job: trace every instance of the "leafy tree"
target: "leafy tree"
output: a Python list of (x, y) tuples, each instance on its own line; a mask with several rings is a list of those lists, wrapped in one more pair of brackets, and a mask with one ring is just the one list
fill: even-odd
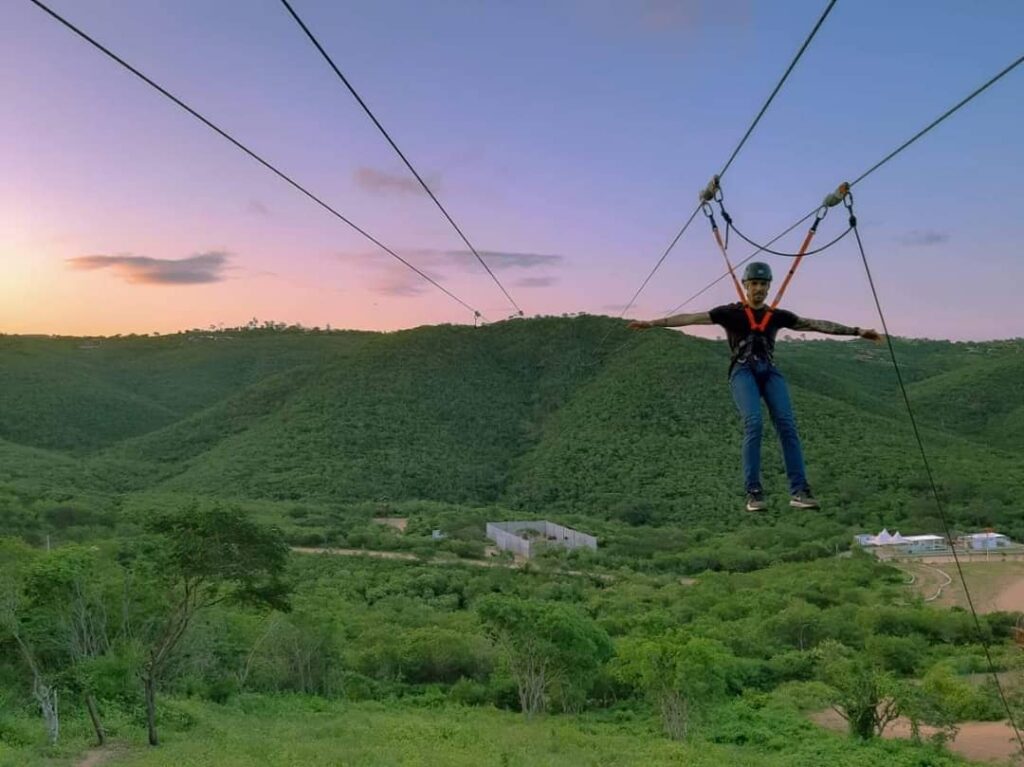
[(920, 740), (920, 728), (923, 723), (937, 729), (931, 740), (942, 745), (954, 740), (959, 730), (959, 722), (969, 717), (969, 712), (976, 695), (970, 685), (959, 679), (947, 663), (938, 663), (929, 670), (919, 684), (909, 684), (905, 686), (902, 711), (910, 720), (912, 736), (915, 740)]
[(692, 720), (722, 698), (737, 684), (740, 669), (736, 657), (723, 643), (705, 638), (689, 638), (679, 635), (666, 635), (657, 638), (626, 642), (619, 648), (618, 671), (621, 677), (640, 687), (658, 707), (665, 733), (671, 738), (679, 740), (687, 738)]
[(54, 674), (46, 669), (41, 662), (38, 640), (46, 635), (32, 619), (31, 609), (25, 594), (25, 573), (35, 558), (35, 554), (25, 546), (16, 542), (0, 539), (0, 564), (4, 565), (0, 573), (0, 636), (12, 642), (31, 677), (31, 693), (39, 707), (46, 727), (48, 741), (52, 746), (58, 742), (60, 731), (59, 693)]
[(229, 602), (281, 609), (288, 609), (288, 587), (282, 579), (288, 556), (288, 548), (277, 528), (267, 528), (250, 521), (239, 508), (219, 505), (206, 508), (194, 503), (184, 508), (155, 518), (147, 526), (153, 536), (142, 558), (135, 563), (143, 580), (139, 587), (150, 592), (152, 616), (145, 628), (146, 650), (140, 673), (144, 686), (149, 743), (158, 745), (156, 727), (156, 692), (176, 649), (196, 615), (219, 604)]
[(901, 715), (901, 691), (898, 681), (887, 672), (880, 670), (867, 655), (854, 652), (837, 642), (826, 641), (816, 649), (819, 660), (819, 673), (822, 680), (836, 691), (831, 707), (848, 722), (850, 734), (865, 741), (882, 734), (887, 725)]
[(62, 684), (83, 698), (99, 745), (105, 743), (105, 733), (97, 701), (95, 676), (104, 658), (114, 651), (115, 644), (125, 639), (123, 619), (118, 626), (118, 604), (124, 588), (124, 572), (98, 548), (74, 545), (56, 549), (39, 556), (27, 573), (25, 592), (34, 621), (46, 638), (41, 642), (51, 666), (58, 668)]
[(820, 629), (821, 610), (802, 599), (795, 599), (771, 621), (772, 627), (779, 638), (788, 645), (796, 647), (800, 651), (807, 650), (816, 643)]
[(576, 608), (557, 603), (534, 602), (519, 598), (493, 595), (482, 598), (477, 605), (477, 612), (487, 632), (499, 647), (510, 674), (517, 684), (521, 710), (527, 718), (544, 711), (553, 692), (558, 691), (566, 703), (574, 693), (586, 693), (599, 667), (612, 656), (613, 651), (610, 639), (604, 631)]

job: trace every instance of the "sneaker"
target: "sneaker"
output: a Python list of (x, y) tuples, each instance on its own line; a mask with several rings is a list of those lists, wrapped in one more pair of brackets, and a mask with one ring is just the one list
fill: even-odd
[(820, 509), (820, 504), (814, 497), (809, 488), (792, 494), (790, 501), (790, 506), (795, 508), (806, 509)]
[(767, 505), (763, 491), (757, 490), (759, 491), (752, 491), (747, 493), (746, 498), (746, 505), (745, 507), (747, 511), (761, 511), (766, 509)]

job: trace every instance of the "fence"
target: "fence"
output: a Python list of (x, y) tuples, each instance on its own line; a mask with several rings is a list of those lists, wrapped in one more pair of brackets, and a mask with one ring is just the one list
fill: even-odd
[[(597, 549), (597, 541), (595, 537), (564, 526), (546, 521), (520, 521), (518, 522), (486, 523), (486, 535), (501, 549), (511, 551), (526, 558), (534, 556), (542, 546), (556, 545), (571, 549), (584, 548)], [(542, 537), (532, 540), (522, 535), (528, 531), (537, 533)]]

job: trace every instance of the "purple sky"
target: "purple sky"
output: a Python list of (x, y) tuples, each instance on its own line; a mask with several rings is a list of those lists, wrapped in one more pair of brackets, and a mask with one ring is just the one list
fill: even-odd
[[(720, 168), (824, 7), (824, 1), (578, 0), (505, 3), (294, 0), (294, 5), (527, 314), (619, 313), (694, 207), (697, 190)], [(0, 332), (106, 334), (243, 324), (251, 318), (376, 330), (473, 319), (462, 308), (24, 0), (7, 0), (0, 30), (0, 260)], [(53, 0), (52, 7), (274, 163), (492, 320), (506, 317), (512, 308), (277, 1)], [(730, 211), (747, 233), (765, 241), (807, 212), (840, 181), (859, 174), (1023, 52), (1024, 5), (1014, 0), (988, 2), (841, 0), (724, 180)], [(1024, 65), (855, 189), (861, 232), (894, 334), (980, 340), (1024, 336), (1023, 276)], [(784, 304), (797, 313), (871, 327), (878, 323), (853, 238), (803, 265)], [(647, 317), (663, 313), (722, 273), (722, 261), (701, 216), (682, 239), (629, 315)], [(734, 298), (724, 281), (689, 307), (696, 311)], [(838, 210), (822, 223), (821, 242), (842, 230)], [(781, 245), (795, 250), (802, 230)], [(789, 263), (769, 258), (779, 274)], [(736, 261), (750, 252), (734, 244)]]

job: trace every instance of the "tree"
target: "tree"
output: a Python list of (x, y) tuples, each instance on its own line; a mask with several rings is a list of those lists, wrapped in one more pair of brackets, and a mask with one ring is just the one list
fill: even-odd
[(725, 645), (715, 640), (670, 634), (653, 639), (636, 640), (624, 643), (619, 649), (617, 670), (620, 677), (641, 688), (658, 708), (666, 735), (675, 740), (685, 739), (689, 733), (692, 720), (715, 702), (725, 697), (736, 684), (739, 672), (738, 660)]
[(282, 578), (290, 551), (278, 528), (267, 528), (250, 521), (239, 508), (217, 505), (205, 508), (194, 502), (185, 508), (157, 517), (147, 525), (152, 537), (141, 557), (134, 562), (141, 577), (141, 587), (147, 589), (155, 600), (155, 615), (143, 628), (146, 649), (140, 672), (145, 694), (149, 744), (158, 745), (156, 727), (156, 693), (175, 651), (197, 613), (227, 601), (284, 610), (288, 608), (288, 589)]
[(0, 635), (12, 640), (32, 679), (32, 694), (40, 708), (46, 726), (48, 742), (53, 746), (59, 739), (60, 726), (58, 689), (51, 675), (45, 672), (40, 663), (31, 624), (27, 625), (29, 610), (24, 591), (24, 579), (26, 570), (34, 558), (34, 554), (26, 547), (17, 543), (0, 541), (0, 563), (3, 567), (0, 571)]
[(557, 691), (568, 707), (572, 707), (572, 696), (588, 692), (601, 665), (613, 655), (613, 649), (608, 635), (589, 618), (573, 607), (558, 603), (528, 601), (523, 599), (492, 595), (482, 598), (477, 606), (478, 614), (487, 632), (497, 645), (517, 688), (522, 712), (527, 718), (544, 711), (553, 692)]
[(46, 553), (38, 558), (27, 574), (25, 592), (34, 621), (45, 638), (40, 641), (53, 666), (58, 667), (62, 684), (83, 697), (99, 746), (105, 743), (105, 734), (96, 698), (92, 669), (96, 662), (112, 651), (116, 640), (122, 639), (114, 625), (115, 606), (124, 586), (123, 572), (117, 564), (110, 561), (95, 547), (67, 546)]
[(832, 704), (833, 709), (847, 721), (851, 735), (866, 740), (882, 734), (886, 726), (901, 715), (901, 687), (890, 674), (878, 668), (867, 655), (856, 653), (838, 642), (826, 641), (815, 650), (819, 660), (819, 673), (821, 680), (832, 687), (835, 693)]
[(912, 737), (916, 741), (920, 741), (920, 724), (932, 726), (937, 730), (931, 737), (934, 742), (942, 744), (954, 741), (959, 731), (959, 721), (969, 708), (975, 692), (970, 685), (958, 679), (952, 668), (946, 663), (939, 663), (932, 667), (922, 679), (920, 685), (907, 685), (904, 692), (902, 709), (910, 721)]
[(771, 624), (777, 636), (788, 645), (802, 651), (806, 650), (815, 643), (819, 629), (821, 617), (821, 610), (802, 599), (797, 598), (791, 601), (789, 605), (772, 619)]

